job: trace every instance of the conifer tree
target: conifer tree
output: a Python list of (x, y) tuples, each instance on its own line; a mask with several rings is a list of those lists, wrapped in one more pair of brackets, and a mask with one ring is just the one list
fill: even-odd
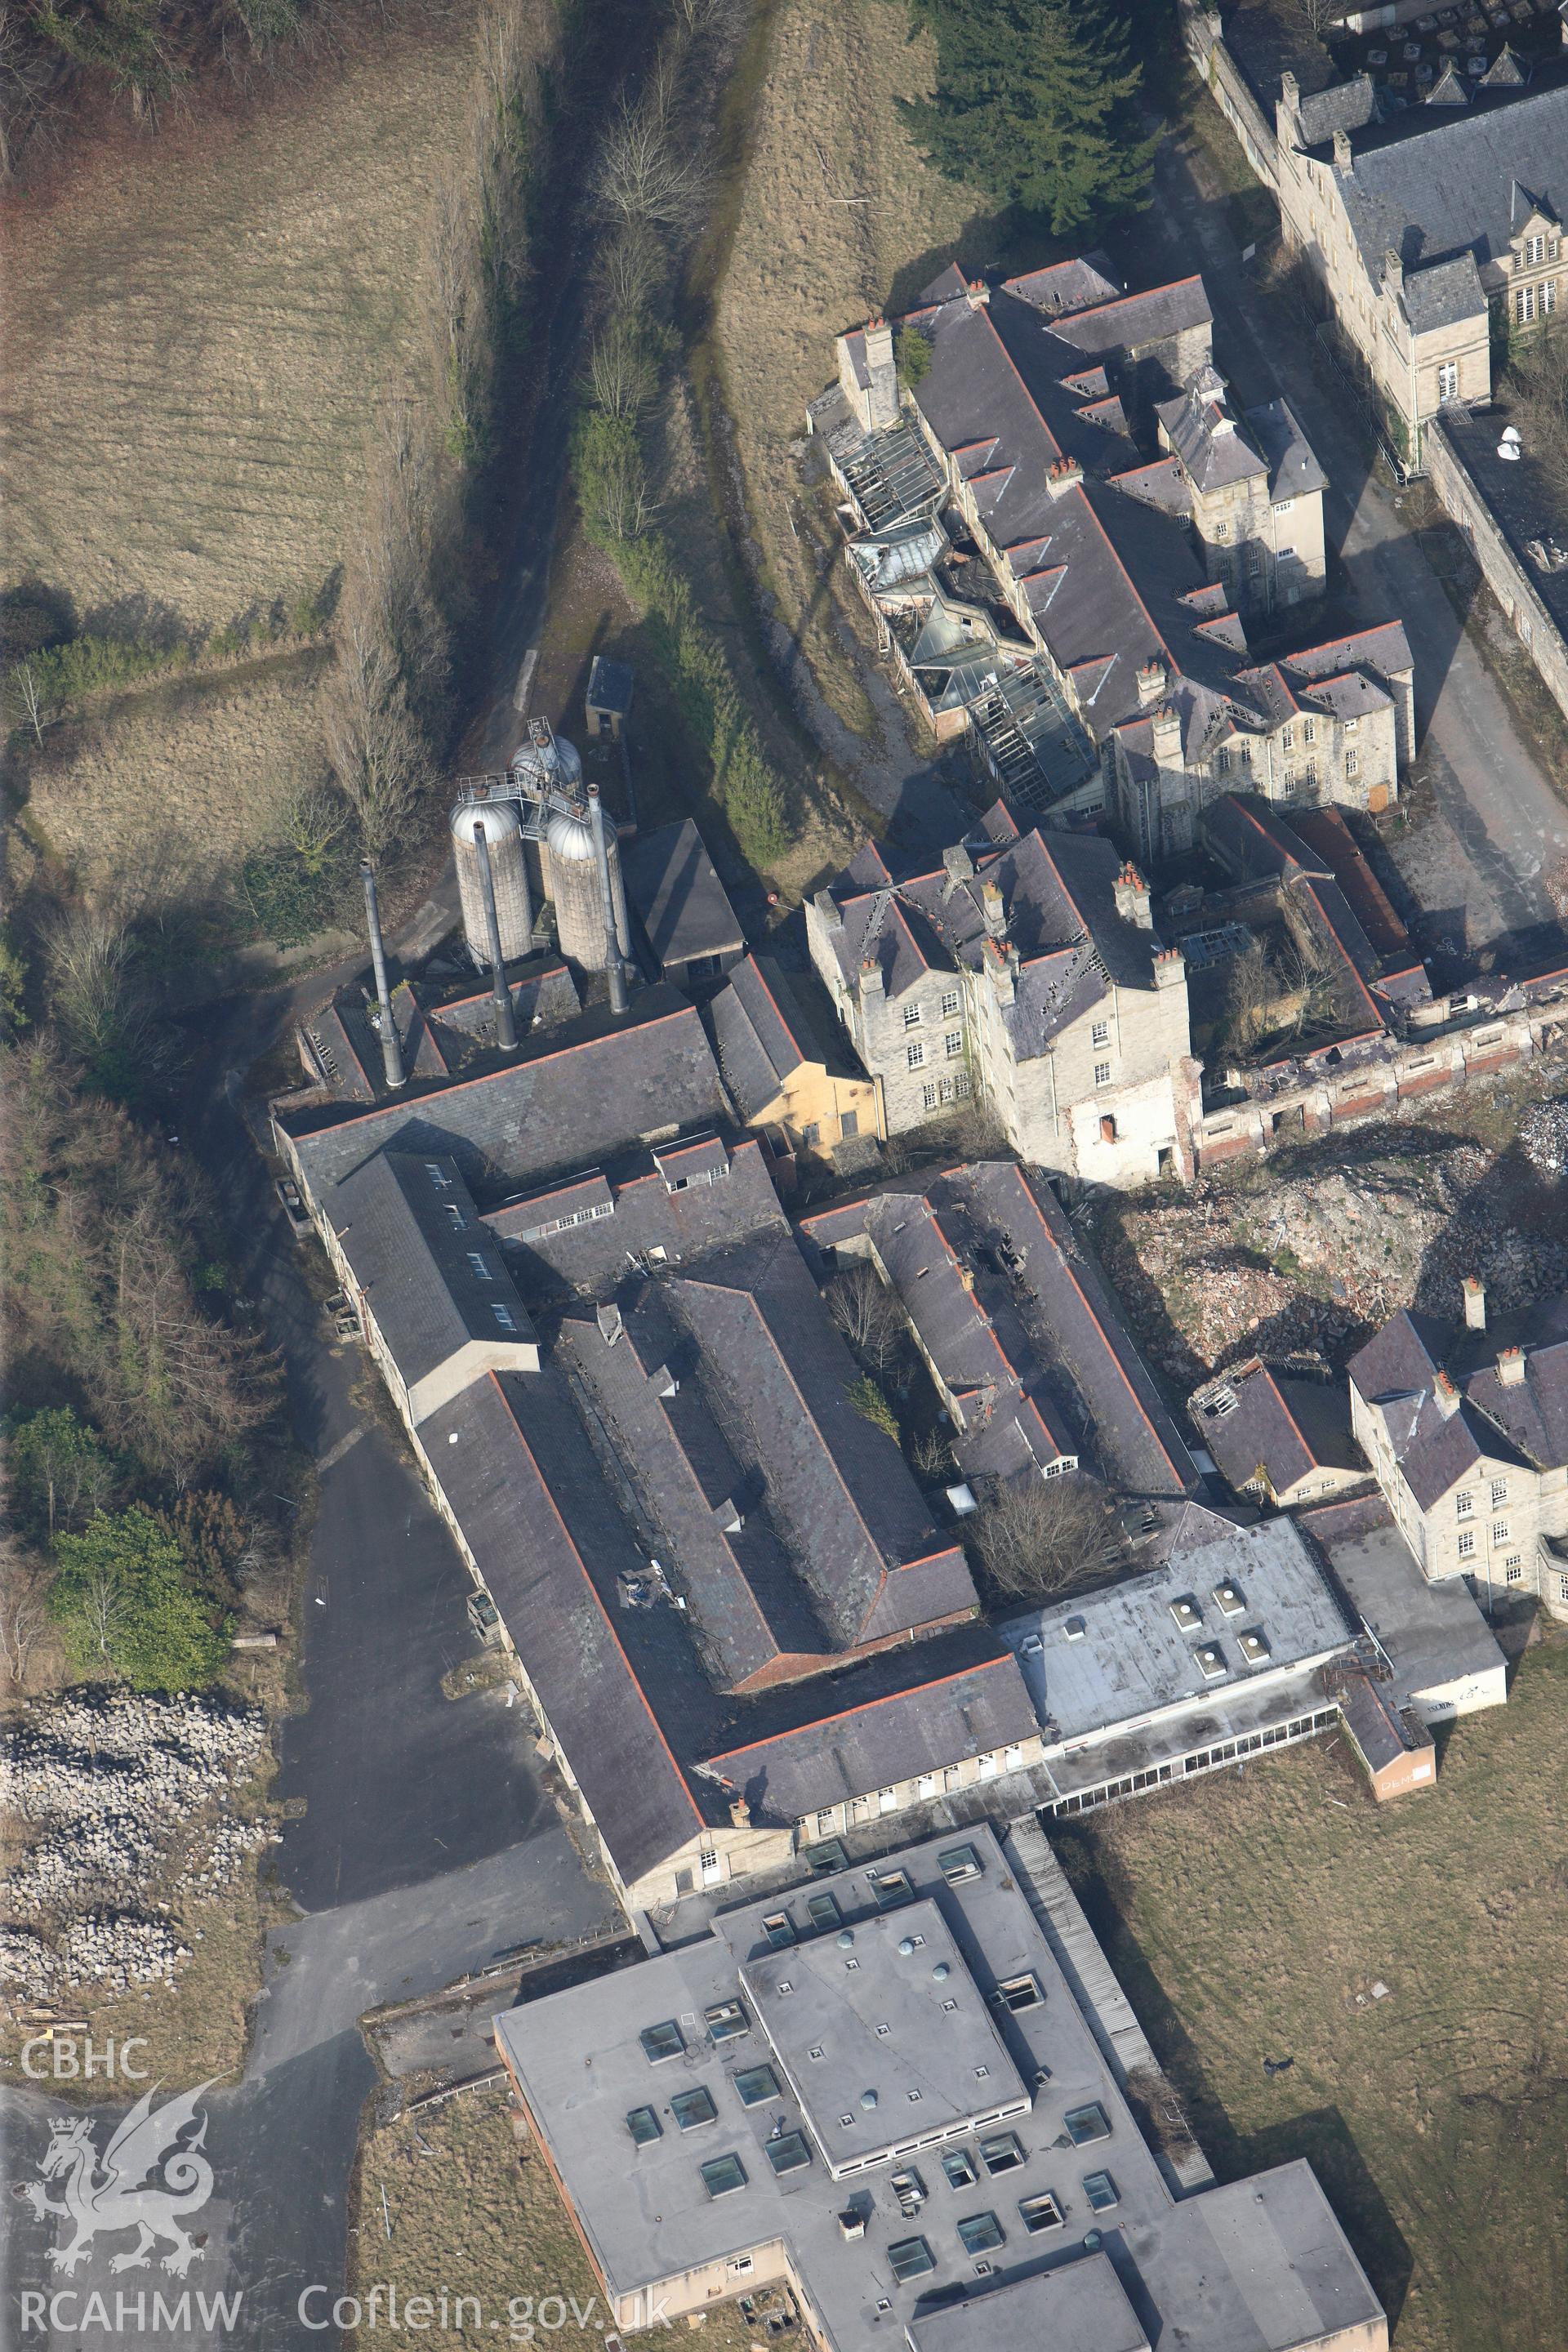
[(1142, 73), (1125, 29), (1128, 13), (1100, 0), (910, 0), (912, 20), (933, 32), (938, 50), (937, 88), (931, 99), (903, 103), (906, 118), (937, 168), (1039, 218), (1056, 236), (1144, 205), (1148, 200), (1156, 139), (1146, 135), (1136, 100)]

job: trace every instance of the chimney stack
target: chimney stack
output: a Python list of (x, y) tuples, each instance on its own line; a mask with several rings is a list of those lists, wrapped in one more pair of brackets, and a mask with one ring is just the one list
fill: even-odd
[(1497, 1374), (1500, 1386), (1510, 1388), (1523, 1384), (1525, 1379), (1526, 1362), (1524, 1352), (1520, 1347), (1511, 1347), (1500, 1351), (1497, 1362)]
[(492, 992), (498, 1044), (503, 1051), (515, 1050), (518, 1042), (510, 993), (504, 974), (499, 920), (488, 839), (483, 823), (477, 824), (473, 828), (491, 971)]
[(626, 965), (623, 961), (617, 928), (616, 896), (612, 886), (604, 807), (597, 784), (591, 782), (588, 787), (589, 810), (598, 869), (606, 944), (606, 967), (612, 1012), (618, 1013), (626, 1012), (628, 1000)]
[(1336, 129), (1333, 134), (1333, 160), (1336, 172), (1348, 174), (1352, 169), (1352, 145), (1348, 131), (1342, 129)]
[(1136, 674), (1136, 685), (1140, 708), (1144, 708), (1162, 699), (1165, 693), (1168, 681), (1168, 673), (1165, 664), (1157, 658), (1152, 658), (1139, 668)]
[(980, 891), (981, 909), (986, 931), (992, 938), (998, 938), (1005, 932), (1006, 926), (1005, 906), (1002, 890), (994, 879), (987, 878), (982, 882)]
[(1439, 1412), (1445, 1419), (1452, 1417), (1458, 1409), (1461, 1400), (1459, 1392), (1450, 1375), (1444, 1370), (1436, 1374), (1434, 1385), (1434, 1395)]
[(1156, 988), (1168, 988), (1181, 985), (1185, 978), (1184, 958), (1180, 948), (1169, 948), (1156, 952), (1153, 964), (1153, 976)]
[(881, 997), (885, 995), (885, 979), (880, 964), (872, 957), (862, 958), (859, 968), (859, 993), (862, 1000), (869, 996)]
[(378, 1017), (385, 1084), (389, 1089), (400, 1088), (405, 1082), (405, 1073), (391, 1002), (374, 869), (368, 856), (361, 862), (374, 973), (376, 986)]
[(1135, 866), (1129, 862), (1123, 865), (1116, 878), (1114, 886), (1114, 900), (1116, 911), (1121, 918), (1142, 929), (1152, 929), (1149, 885)]
[(737, 1793), (731, 1800), (729, 1807), (731, 1824), (737, 1829), (743, 1830), (751, 1825), (752, 1811), (745, 1795)]
[(1467, 1328), (1476, 1331), (1484, 1331), (1486, 1328), (1486, 1293), (1484, 1286), (1479, 1277), (1472, 1276), (1465, 1278), (1463, 1284), (1464, 1319)]

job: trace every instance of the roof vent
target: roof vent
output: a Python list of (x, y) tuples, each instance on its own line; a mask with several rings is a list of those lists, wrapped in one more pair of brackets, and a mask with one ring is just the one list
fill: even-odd
[(1229, 1618), (1245, 1612), (1245, 1600), (1238, 1587), (1234, 1582), (1225, 1581), (1213, 1588), (1214, 1598), (1222, 1613)]
[(900, 1956), (908, 1957), (912, 1955), (916, 1948), (914, 1940), (910, 1936), (900, 1938), (897, 1948)]
[(1213, 1681), (1223, 1677), (1227, 1670), (1223, 1650), (1217, 1645), (1205, 1645), (1194, 1653), (1195, 1662), (1205, 1681)]
[(854, 1940), (853, 1931), (847, 1927), (840, 1930), (836, 1938), (837, 1946), (842, 1949), (847, 1949), (853, 1946)]
[(874, 2111), (879, 2104), (879, 2095), (875, 2089), (868, 2089), (861, 2094), (859, 2103), (862, 2109), (868, 2112)]
[(936, 1964), (932, 1970), (933, 1980), (940, 1983), (947, 1981), (952, 1974), (949, 1964), (944, 1961)]
[(1262, 1631), (1254, 1630), (1241, 1633), (1238, 1638), (1238, 1645), (1244, 1661), (1249, 1664), (1266, 1664), (1271, 1656), (1270, 1644)]
[(1064, 1629), (1065, 1639), (1069, 1642), (1082, 1641), (1086, 1636), (1088, 1629), (1087, 1621), (1083, 1616), (1076, 1614), (1066, 1619)]
[(1178, 1629), (1185, 1633), (1202, 1629), (1203, 1622), (1202, 1612), (1195, 1599), (1189, 1594), (1173, 1599), (1169, 1605), (1172, 1615)]

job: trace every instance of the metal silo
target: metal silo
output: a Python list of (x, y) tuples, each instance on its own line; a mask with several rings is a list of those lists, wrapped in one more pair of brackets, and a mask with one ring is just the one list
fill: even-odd
[[(554, 909), (558, 947), (563, 955), (587, 970), (603, 971), (607, 963), (606, 923), (594, 831), (585, 810), (581, 815), (560, 811), (551, 818), (545, 838), (544, 875)], [(608, 852), (618, 866), (618, 848), (612, 843)]]
[(486, 911), (475, 838), (476, 828), (482, 824), (489, 851), (503, 959), (510, 961), (531, 953), (533, 920), (521, 824), (516, 806), (504, 800), (462, 801), (452, 814), (451, 829), (466, 942), (476, 964), (485, 966), (489, 961)]

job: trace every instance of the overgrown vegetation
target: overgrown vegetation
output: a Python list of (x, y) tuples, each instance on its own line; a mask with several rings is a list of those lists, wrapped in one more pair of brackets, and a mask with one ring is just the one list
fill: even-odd
[(900, 1443), (900, 1424), (892, 1406), (878, 1381), (869, 1374), (862, 1373), (847, 1385), (845, 1392), (847, 1402), (856, 1412), (879, 1430), (896, 1444)]
[[(1561, 1868), (1568, 1742), (1568, 1643), (1555, 1633), (1521, 1660), (1507, 1706), (1461, 1720), (1443, 1745), (1436, 1792), (1374, 1808), (1340, 1737), (1101, 1811), (1054, 1838), (1116, 1972), (1222, 2179), (1307, 2158), (1390, 2313), (1398, 2352), (1557, 2352), (1568, 2295), (1568, 2247), (1561, 2225), (1563, 2146), (1568, 2136), (1568, 2040), (1558, 1984), (1568, 1913)], [(1266, 2074), (1264, 2057), (1293, 2059), (1288, 2072)]]
[(945, 176), (976, 186), (1062, 235), (1147, 205), (1158, 136), (1148, 134), (1140, 103), (1142, 67), (1133, 49), (1140, 9), (1117, 9), (1102, 0), (909, 0), (912, 26), (931, 30), (937, 46), (937, 86), (931, 97), (904, 103), (910, 129)]
[(599, 314), (573, 448), (574, 480), (589, 534), (610, 555), (672, 681), (682, 719), (710, 767), (710, 784), (740, 849), (752, 865), (765, 868), (781, 856), (789, 839), (784, 787), (770, 761), (721, 643), (702, 614), (669, 538), (658, 529), (643, 425), (674, 342), (671, 325), (677, 261), (701, 216), (710, 179), (696, 129), (702, 108), (710, 36), (723, 14), (720, 6), (679, 0), (639, 98), (623, 103), (607, 131), (597, 179), (597, 199), (605, 227), (597, 283)]
[(62, 1628), (68, 1654), (79, 1672), (91, 1680), (122, 1680), (140, 1690), (178, 1690), (208, 1684), (218, 1675), (226, 1659), (232, 1619), (219, 1594), (198, 1585), (195, 1562), (174, 1535), (142, 1507), (112, 1516), (99, 1510), (80, 1534), (59, 1534), (54, 1544), (56, 1571), (49, 1595), (50, 1612)]
[(1121, 1565), (1121, 1548), (1115, 1544), (1107, 1496), (1096, 1481), (1082, 1473), (1068, 1473), (1047, 1480), (1033, 1475), (999, 1484), (975, 1522), (974, 1533), (991, 1602), (1002, 1606), (1058, 1599), (1107, 1580)]

